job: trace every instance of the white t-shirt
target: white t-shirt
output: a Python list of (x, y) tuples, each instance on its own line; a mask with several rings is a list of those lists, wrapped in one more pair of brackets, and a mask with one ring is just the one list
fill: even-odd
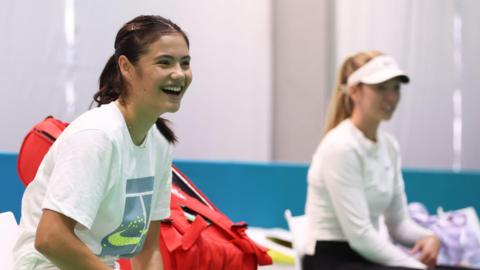
[(142, 248), (150, 222), (163, 219), (170, 215), (171, 165), (171, 146), (154, 125), (150, 129), (142, 145), (138, 146), (133, 143), (122, 114), (114, 102), (85, 112), (68, 126), (49, 150), (42, 162), (33, 182), (27, 187), (22, 200), (22, 215), (20, 225), (20, 236), (14, 248), (14, 255), (17, 269), (30, 264), (35, 264), (40, 269), (57, 269), (34, 248), (35, 233), (43, 209), (50, 209), (69, 217), (78, 222), (75, 228), (75, 234), (95, 254), (106, 264), (112, 266), (118, 257), (131, 257), (137, 254)]
[(351, 248), (370, 261), (389, 266), (400, 266), (414, 268), (425, 268), (426, 266), (399, 249), (379, 234), (379, 216), (384, 215), (386, 224), (392, 237), (403, 244), (412, 245), (418, 240), (433, 233), (413, 223), (408, 215), (406, 205), (406, 198), (401, 170), (400, 156), (397, 143), (393, 137), (383, 132), (379, 132), (375, 143), (367, 138), (350, 120), (346, 119), (328, 133), (322, 141), (315, 153), (308, 174), (308, 185), (306, 206), (307, 226), (305, 254), (314, 255), (316, 241), (347, 241)]

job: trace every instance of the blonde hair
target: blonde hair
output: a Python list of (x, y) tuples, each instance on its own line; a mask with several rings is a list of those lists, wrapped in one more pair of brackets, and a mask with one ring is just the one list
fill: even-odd
[(324, 128), (324, 135), (337, 126), (343, 120), (351, 116), (353, 109), (353, 102), (348, 93), (346, 88), (348, 78), (352, 73), (375, 57), (384, 54), (378, 51), (366, 51), (364, 52), (360, 52), (345, 59), (338, 72), (336, 84), (329, 103), (327, 116)]

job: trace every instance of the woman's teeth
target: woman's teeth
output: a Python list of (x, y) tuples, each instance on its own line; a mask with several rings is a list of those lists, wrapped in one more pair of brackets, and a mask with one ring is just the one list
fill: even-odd
[(393, 111), (393, 106), (385, 105), (383, 106), (383, 110), (390, 112)]
[(178, 86), (169, 86), (165, 87), (162, 87), (161, 90), (166, 93), (168, 94), (179, 95), (181, 93), (182, 89), (182, 87)]

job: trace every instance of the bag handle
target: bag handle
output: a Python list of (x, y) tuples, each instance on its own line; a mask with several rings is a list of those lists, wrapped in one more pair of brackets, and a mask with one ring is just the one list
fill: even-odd
[(60, 121), (51, 116), (47, 116), (44, 121), (43, 121), (39, 123), (33, 127), (33, 130), (43, 135), (53, 142), (58, 138), (68, 124)]
[[(186, 230), (183, 228), (179, 230), (180, 228), (172, 223), (167, 223), (169, 222), (162, 223), (161, 233), (169, 252), (173, 252), (175, 250), (179, 248), (186, 250), (190, 249), (193, 244), (197, 241), (203, 231), (208, 227), (208, 223), (201, 216), (197, 216), (190, 226)], [(174, 227), (182, 233), (184, 235), (180, 235), (174, 228)]]
[(181, 191), (183, 197), (172, 194), (171, 203), (178, 203), (185, 206), (198, 213), (198, 214), (195, 220), (198, 219), (199, 215), (208, 219), (219, 227), (232, 238), (232, 242), (246, 253), (255, 254), (258, 262), (261, 265), (268, 265), (272, 263), (271, 257), (266, 254), (267, 249), (259, 246), (246, 235), (247, 224), (245, 222), (233, 223), (229, 219), (219, 212), (213, 211), (205, 205), (194, 199), (188, 200), (186, 199), (188, 195)]

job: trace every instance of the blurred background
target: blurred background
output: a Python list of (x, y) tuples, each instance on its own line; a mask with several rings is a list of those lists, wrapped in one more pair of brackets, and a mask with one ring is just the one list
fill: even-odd
[(34, 124), (50, 114), (68, 122), (87, 110), (97, 89), (98, 76), (113, 51), (114, 36), (122, 24), (140, 14), (157, 14), (171, 19), (186, 31), (190, 39), (194, 79), (178, 113), (166, 115), (173, 123), (173, 127), (180, 140), (173, 156), (180, 159), (240, 161), (274, 161), (308, 163), (321, 138), (326, 109), (336, 77), (336, 70), (345, 57), (358, 51), (376, 49), (392, 55), (410, 75), (412, 82), (402, 88), (402, 100), (392, 120), (381, 127), (397, 136), (401, 147), (404, 167), (457, 170), (479, 170), (480, 91), (480, 45), (478, 19), (480, 12), (480, 1), (472, 0), (247, 0), (135, 0), (105, 0), (101, 1), (85, 0), (1, 0), (0, 26), (0, 125), (1, 129), (0, 152), (18, 152), (23, 137)]

